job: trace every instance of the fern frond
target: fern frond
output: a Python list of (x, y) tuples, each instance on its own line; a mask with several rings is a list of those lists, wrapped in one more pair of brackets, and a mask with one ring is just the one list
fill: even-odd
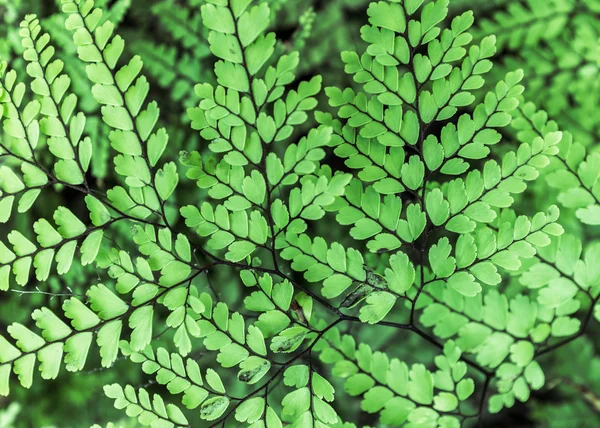
[(126, 409), (127, 415), (137, 418), (139, 423), (144, 426), (162, 426), (172, 428), (190, 428), (191, 426), (186, 418), (179, 408), (172, 404), (166, 404), (160, 395), (154, 394), (151, 401), (149, 393), (145, 389), (141, 388), (137, 391), (130, 385), (126, 385), (124, 389), (118, 384), (112, 384), (104, 387), (104, 392), (107, 397), (115, 400), (115, 407), (119, 409)]
[(199, 407), (201, 419), (210, 420), (218, 419), (227, 408), (232, 399), (226, 392), (221, 379), (214, 370), (208, 369), (205, 376), (206, 384), (204, 383), (198, 363), (194, 360), (189, 358), (184, 361), (179, 354), (170, 354), (163, 348), (158, 348), (156, 354), (150, 346), (140, 352), (134, 352), (127, 342), (121, 342), (121, 351), (134, 362), (142, 365), (144, 372), (150, 375), (155, 375), (158, 383), (166, 386), (171, 394), (183, 394), (182, 403), (188, 409), (195, 409)]
[[(132, 49), (141, 55), (150, 74), (161, 88), (170, 89), (172, 101), (181, 102), (183, 108), (191, 107), (196, 101), (194, 87), (198, 82), (202, 82), (210, 79), (203, 66), (199, 66), (197, 61), (205, 58), (193, 55), (186, 54), (179, 56), (178, 51), (175, 47), (166, 45), (156, 45), (153, 43), (144, 41), (140, 41), (132, 45)], [(209, 54), (208, 47), (205, 55)]]
[(126, 182), (130, 188), (129, 193), (119, 186), (113, 190), (111, 201), (130, 211), (132, 205), (142, 209), (135, 212), (143, 218), (154, 212), (161, 216), (163, 221), (167, 221), (164, 206), (165, 202), (173, 192), (178, 182), (178, 175), (174, 163), (167, 163), (158, 172), (153, 169), (160, 159), (168, 141), (168, 134), (164, 128), (154, 129), (159, 116), (159, 110), (156, 102), (145, 102), (149, 87), (146, 77), (139, 75), (143, 64), (139, 56), (133, 57), (127, 65), (118, 68), (117, 63), (124, 49), (124, 41), (119, 35), (113, 37), (114, 25), (110, 20), (99, 26), (102, 9), (93, 9), (93, 3), (83, 2), (63, 1), (63, 11), (69, 15), (65, 23), (66, 27), (74, 32), (74, 40), (78, 47), (78, 55), (81, 60), (90, 64), (86, 69), (89, 79), (95, 84), (91, 91), (98, 103), (102, 105), (102, 114), (104, 122), (114, 130), (109, 136), (113, 148), (122, 154), (115, 157), (116, 172), (126, 177)]
[[(130, 341), (133, 350), (141, 351), (152, 341), (154, 306), (159, 300), (174, 314), (187, 311), (186, 304), (193, 293), (191, 281), (203, 271), (199, 270), (174, 284), (164, 285), (148, 279), (138, 289), (136, 302), (127, 303), (102, 284), (91, 287), (87, 293), (87, 304), (75, 297), (65, 300), (62, 308), (66, 317), (70, 320), (72, 328), (66, 324), (48, 308), (43, 308), (34, 312), (32, 316), (42, 333), (42, 337), (23, 325), (15, 323), (7, 330), (16, 343), (16, 347), (0, 336), (3, 343), (0, 359), (0, 368), (2, 376), (2, 395), (8, 395), (8, 382), (11, 369), (19, 376), (20, 383), (26, 387), (31, 386), (36, 356), (39, 361), (43, 379), (54, 379), (58, 374), (63, 359), (68, 371), (81, 371), (84, 367), (94, 335), (99, 346), (103, 367), (109, 367), (115, 361), (124, 321), (128, 318), (128, 324), (132, 331)], [(184, 290), (184, 301), (180, 299), (181, 294), (180, 290)], [(162, 278), (170, 276), (168, 268)]]
[(498, 38), (499, 49), (507, 48), (513, 50), (522, 46), (535, 45), (541, 40), (550, 40), (560, 34), (578, 9), (586, 9), (583, 3), (559, 0), (548, 2), (536, 0), (528, 0), (524, 2), (513, 2), (507, 6), (506, 10), (502, 10), (494, 13), (493, 18), (480, 20), (478, 34), (495, 34)]
[(191, 51), (196, 58), (204, 58), (209, 53), (205, 29), (202, 25), (202, 19), (200, 13), (194, 13), (193, 10), (198, 8), (196, 4), (189, 8), (176, 3), (172, 0), (163, 0), (153, 5), (151, 9), (152, 13), (156, 16), (175, 41), (179, 42), (185, 49)]
[(40, 122), (40, 129), (48, 138), (47, 143), (51, 152), (60, 159), (54, 166), (55, 173), (58, 178), (70, 184), (77, 185), (82, 184), (89, 190), (85, 176), (89, 167), (92, 154), (92, 144), (90, 138), (82, 136), (85, 126), (86, 118), (84, 114), (76, 111), (77, 97), (73, 94), (67, 92), (70, 85), (70, 78), (65, 74), (61, 74), (64, 64), (59, 60), (52, 60), (55, 49), (49, 44), (50, 36), (46, 33), (42, 34), (38, 19), (34, 16), (27, 16), (21, 25), (21, 34), (25, 50), (24, 57), (32, 65), (26, 69), (33, 80), (31, 86), (32, 92), (41, 97), (41, 108), (40, 113), (45, 117)]
[(471, 416), (459, 410), (459, 402), (465, 401), (473, 394), (475, 387), (473, 380), (465, 376), (467, 371), (467, 365), (460, 360), (461, 350), (453, 341), (446, 342), (443, 355), (436, 358), (437, 371), (433, 373), (420, 364), (414, 364), (409, 368), (407, 364), (395, 358), (391, 359), (383, 352), (373, 352), (369, 346), (362, 344), (357, 347), (353, 337), (346, 335), (342, 336), (338, 335), (329, 335), (328, 346), (320, 353), (320, 358), (325, 364), (334, 364), (333, 375), (345, 379), (344, 389), (351, 396), (362, 396), (361, 409), (368, 413), (380, 413), (380, 423), (400, 426), (406, 421), (413, 424), (455, 424)]

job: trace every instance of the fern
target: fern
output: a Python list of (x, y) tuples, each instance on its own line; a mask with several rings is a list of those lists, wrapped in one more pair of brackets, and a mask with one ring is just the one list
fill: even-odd
[(549, 5), (535, 0), (530, 0), (523, 2), (516, 2), (509, 4), (507, 8), (494, 14), (493, 19), (481, 21), (481, 28), (484, 32), (497, 34), (500, 47), (516, 48), (522, 45), (534, 45), (543, 39), (551, 39), (557, 36), (564, 29), (575, 10), (580, 6), (570, 1), (552, 1)]
[(185, 49), (194, 51), (194, 57), (201, 58), (207, 54), (207, 48), (206, 38), (202, 36), (204, 32), (202, 25), (202, 19), (199, 13), (195, 13), (193, 8), (187, 8), (176, 5), (173, 0), (165, 0), (154, 5), (152, 9), (153, 14), (158, 18), (175, 41), (179, 42)]
[(188, 421), (178, 408), (171, 404), (166, 405), (161, 397), (155, 394), (151, 401), (149, 393), (143, 388), (136, 392), (134, 388), (129, 385), (123, 388), (116, 384), (105, 386), (105, 394), (110, 398), (115, 399), (115, 405), (120, 408), (125, 408), (128, 414), (132, 416), (137, 416), (139, 422), (145, 426), (160, 426), (189, 427)]
[(153, 43), (141, 42), (134, 46), (136, 52), (139, 52), (148, 65), (149, 71), (157, 77), (158, 83), (161, 87), (168, 88), (172, 88), (171, 95), (174, 101), (181, 102), (189, 107), (195, 103), (194, 94), (194, 90), (195, 82), (206, 79), (210, 76), (203, 76), (200, 69), (197, 67), (195, 62), (197, 58), (186, 55), (181, 58), (177, 58), (177, 49), (166, 45), (156, 46)]
[(596, 20), (599, 9), (596, 2), (560, 2), (547, 3), (527, 2), (522, 5), (510, 4), (498, 11), (493, 21), (485, 21), (478, 30), (480, 36), (487, 34), (506, 34), (505, 43), (508, 52), (499, 71), (519, 67), (525, 70), (528, 90), (527, 95), (528, 100), (536, 103), (554, 117), (563, 129), (571, 131), (577, 140), (586, 145), (593, 144), (597, 139), (598, 125), (594, 114), (585, 114), (594, 110), (597, 103), (597, 48), (598, 28)]
[[(352, 87), (329, 86), (323, 91), (329, 102), (328, 110), (314, 112), (322, 95), (322, 76), (301, 77), (304, 63), (295, 48), (306, 50), (319, 17), (311, 10), (301, 18), (303, 27), (287, 44), (270, 31), (274, 12), (290, 7), (284, 2), (221, 0), (153, 3), (152, 10), (171, 38), (138, 42), (132, 50), (147, 59), (149, 72), (169, 94), (163, 119), (138, 54), (131, 56), (116, 28), (132, 2), (116, 2), (107, 15), (91, 0), (62, 0), (63, 19), (26, 16), (20, 27), (26, 75), (2, 64), (0, 87), (3, 127), (0, 174), (0, 221), (10, 222), (30, 211), (37, 221), (25, 228), (14, 227), (0, 243), (0, 290), (50, 297), (30, 313), (33, 323), (17, 318), (0, 335), (0, 395), (14, 393), (13, 372), (22, 387), (33, 387), (36, 366), (45, 380), (95, 367), (109, 373), (103, 393), (136, 424), (157, 427), (226, 426), (356, 427), (355, 421), (385, 426), (462, 426), (527, 400), (555, 373), (545, 359), (583, 335), (600, 311), (599, 244), (580, 238), (580, 231), (599, 224), (599, 157), (525, 98), (524, 71), (492, 72), (498, 32), (501, 50), (539, 42), (543, 21), (562, 29), (578, 6), (561, 2), (540, 14), (538, 3), (509, 5), (509, 15), (498, 13), (472, 34), (473, 12), (462, 12), (449, 18), (449, 0), (397, 0), (370, 2), (361, 45), (340, 55)], [(89, 82), (90, 121), (80, 110), (69, 73), (75, 53)], [(190, 127), (206, 144), (195, 148), (171, 117), (187, 108)], [(44, 195), (55, 191), (81, 201), (44, 208)], [(74, 41), (59, 60), (50, 34), (63, 46), (62, 22)], [(62, 276), (83, 291), (58, 293), (52, 285)], [(537, 182), (555, 189), (527, 204)], [(214, 65), (214, 79), (190, 66), (199, 62)], [(129, 373), (116, 377), (117, 363), (126, 365)], [(106, 192), (91, 179), (107, 177)], [(191, 147), (174, 161), (172, 152)], [(407, 346), (394, 346), (401, 334)], [(109, 416), (87, 422), (109, 423)]]

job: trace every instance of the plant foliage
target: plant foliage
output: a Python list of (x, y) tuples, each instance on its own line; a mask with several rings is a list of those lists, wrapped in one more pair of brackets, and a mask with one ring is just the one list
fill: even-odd
[[(82, 421), (89, 426), (193, 427), (200, 426), (309, 427), (403, 426), (414, 427), (457, 427), (481, 423), (552, 388), (559, 375), (577, 392), (597, 362), (588, 342), (575, 341), (600, 317), (600, 244), (594, 239), (600, 216), (600, 157), (594, 147), (596, 114), (578, 128), (571, 123), (590, 105), (593, 70), (597, 70), (596, 2), (494, 2), (479, 9), (486, 17), (478, 21), (460, 0), (381, 0), (368, 3), (365, 16), (327, 35), (336, 41), (311, 54), (314, 35), (326, 30), (321, 14), (343, 22), (339, 5), (360, 9), (361, 1), (336, 1), (322, 10), (302, 11), (288, 41), (276, 30), (279, 13), (299, 7), (282, 1), (228, 0), (152, 1), (146, 11), (134, 8), (131, 1), (60, 0), (61, 14), (25, 16), (16, 33), (0, 49), (10, 61), (0, 65), (0, 222), (9, 224), (0, 242), (0, 292), (31, 296), (33, 303), (0, 330), (0, 395), (8, 396), (47, 380), (73, 378), (63, 372), (101, 373), (104, 394), (125, 417), (100, 415)], [(135, 39), (131, 49), (120, 29), (130, 11), (155, 18), (159, 36)], [(547, 362), (577, 345), (590, 357), (576, 379), (570, 379), (563, 360)], [(331, 46), (340, 51), (344, 78), (334, 72), (312, 73), (311, 64), (327, 72)], [(15, 425), (23, 409), (16, 402), (0, 413), (0, 421)], [(586, 402), (598, 406), (592, 392), (583, 389)], [(544, 411), (533, 410), (533, 417), (545, 421)], [(361, 43), (348, 41), (355, 29)]]

